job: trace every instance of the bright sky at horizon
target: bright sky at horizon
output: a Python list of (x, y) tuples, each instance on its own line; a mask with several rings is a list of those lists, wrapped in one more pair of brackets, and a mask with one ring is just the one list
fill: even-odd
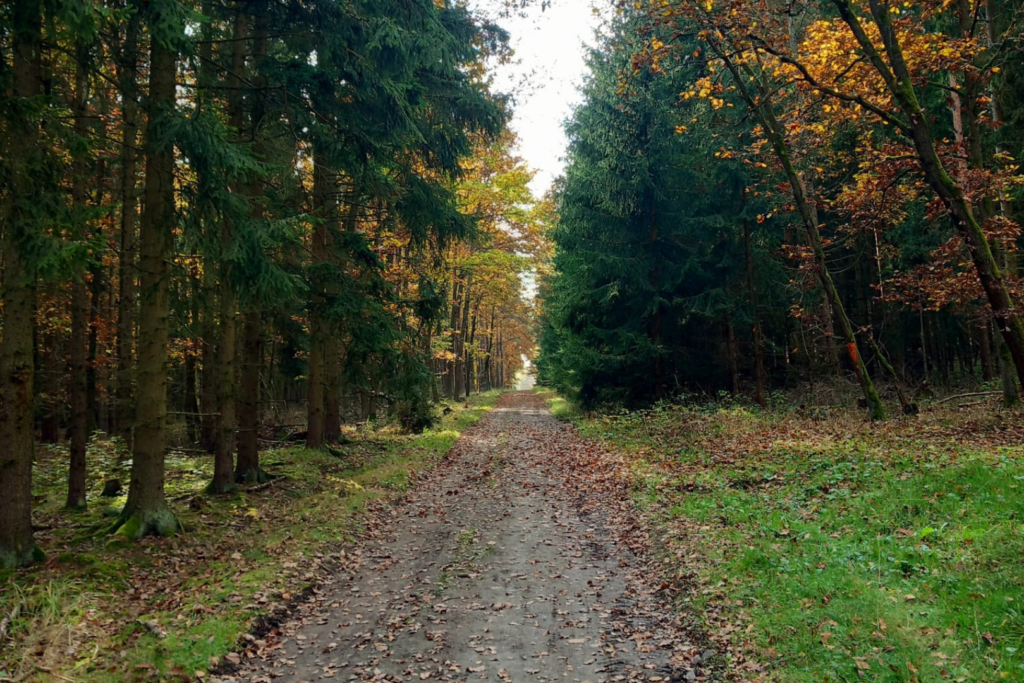
[[(599, 19), (593, 12), (594, 0), (554, 0), (551, 7), (542, 12), (538, 6), (530, 10), (525, 17), (514, 17), (497, 21), (509, 32), (516, 56), (512, 64), (497, 68), (495, 85), (498, 91), (514, 91), (516, 100), (512, 125), (519, 139), (519, 154), (536, 173), (531, 189), (538, 198), (546, 192), (557, 177), (562, 174), (567, 143), (564, 131), (564, 123), (580, 100), (579, 89), (586, 72), (586, 44), (592, 44)], [(473, 0), (472, 5), (491, 15), (499, 0)]]

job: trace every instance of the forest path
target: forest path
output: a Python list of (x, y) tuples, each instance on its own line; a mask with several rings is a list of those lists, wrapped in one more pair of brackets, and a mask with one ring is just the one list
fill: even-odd
[(542, 398), (528, 391), (503, 395), (497, 407), (463, 435), (449, 455), (382, 524), (383, 531), (365, 543), (357, 566), (341, 572), (292, 618), (246, 667), (225, 680), (266, 681), (373, 680), (396, 681), (564, 681), (571, 682), (696, 680), (710, 675), (709, 662), (699, 663), (702, 647), (690, 642), (681, 623), (647, 583), (651, 574), (629, 547), (641, 534), (629, 517), (628, 491), (598, 496), (582, 479), (595, 446), (583, 442), (572, 427), (553, 419)]

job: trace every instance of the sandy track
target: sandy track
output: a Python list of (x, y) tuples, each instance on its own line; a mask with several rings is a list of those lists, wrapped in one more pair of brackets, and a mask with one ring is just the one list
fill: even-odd
[(681, 623), (659, 599), (643, 574), (648, 571), (630, 548), (630, 525), (620, 519), (629, 502), (594, 494), (583, 482), (594, 447), (583, 443), (572, 428), (554, 419), (536, 394), (519, 392), (503, 396), (497, 408), (464, 434), (448, 457), (389, 518), (384, 532), (364, 545), (360, 567), (341, 573), (280, 629), (280, 640), (231, 678), (256, 683), (268, 681), (371, 680), (398, 681), (440, 680), (451, 681), (687, 681), (711, 676), (714, 657), (689, 640)]

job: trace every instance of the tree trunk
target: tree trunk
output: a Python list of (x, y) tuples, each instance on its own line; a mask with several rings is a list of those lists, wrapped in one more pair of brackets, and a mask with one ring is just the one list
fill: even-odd
[(1000, 376), (1001, 386), (1003, 393), (1003, 404), (1007, 407), (1013, 407), (1019, 405), (1021, 401), (1019, 385), (1016, 379), (1012, 359), (1009, 353), (1007, 346), (1003, 341), (1001, 337), (997, 337), (998, 351), (1000, 366)]
[(466, 348), (466, 393), (467, 397), (471, 394), (474, 388), (474, 380), (475, 376), (474, 369), (474, 365), (475, 359), (473, 351), (473, 346), (475, 342), (475, 338), (477, 322), (477, 315), (475, 312), (471, 317), (471, 321), (467, 347)]
[[(71, 286), (70, 386), (71, 432), (67, 498), (64, 506), (69, 509), (83, 509), (86, 505), (86, 454), (89, 431), (88, 380), (87, 346), (91, 342), (87, 339), (88, 329), (89, 301), (85, 279), (87, 265), (82, 263), (81, 272), (74, 277)], [(78, 240), (88, 240), (88, 227), (86, 223), (86, 157), (80, 153), (75, 156), (72, 166), (72, 201)], [(74, 99), (75, 135), (84, 140), (87, 133), (85, 126), (87, 75), (84, 62), (84, 55), (80, 53), (76, 70)]]
[[(262, 317), (259, 301), (248, 301), (244, 318), (243, 343), (240, 373), (241, 394), (238, 399), (238, 419), (237, 456), (235, 470), (235, 481), (253, 483), (267, 481), (267, 476), (260, 466), (258, 437), (261, 395), (262, 341)], [(253, 17), (253, 70), (256, 88), (250, 120), (256, 155), (261, 158), (264, 154), (262, 128), (265, 111), (264, 78), (260, 73), (261, 64), (267, 53), (268, 20), (265, 3), (259, 3)], [(253, 219), (258, 221), (263, 219), (263, 205), (261, 201), (264, 191), (263, 180), (257, 177), (250, 184), (248, 189)]]
[(744, 230), (744, 239), (748, 301), (751, 308), (751, 314), (753, 318), (752, 333), (752, 341), (755, 364), (756, 391), (755, 400), (762, 408), (767, 407), (765, 385), (766, 381), (761, 334), (761, 327), (756, 289), (754, 285), (754, 269), (751, 244), (750, 225), (749, 220), (744, 220), (743, 226)]
[[(653, 380), (655, 392), (655, 397), (660, 400), (665, 398), (665, 386), (662, 351), (662, 324), (663, 306), (660, 301), (648, 321), (648, 336), (654, 348)], [(661, 276), (660, 251), (658, 247), (659, 235), (656, 200), (653, 190), (649, 190), (646, 202), (649, 214), (649, 241), (650, 257), (653, 263), (649, 276), (652, 295), (660, 300), (661, 291)], [(650, 125), (649, 120), (644, 126), (644, 138), (650, 140)], [(651, 178), (651, 187), (656, 183)]]
[[(314, 277), (309, 309), (310, 325), (310, 340), (308, 386), (307, 433), (306, 446), (311, 449), (320, 449), (324, 446), (325, 426), (325, 386), (327, 367), (325, 360), (326, 347), (325, 336), (328, 332), (325, 328), (324, 317), (325, 299), (319, 292), (324, 291), (325, 285), (322, 277)], [(311, 253), (314, 266), (322, 266), (329, 261), (329, 229), (328, 224), (330, 208), (331, 175), (325, 164), (324, 154), (316, 153), (314, 157), (314, 198), (318, 220), (312, 238)]]
[(230, 283), (231, 271), (229, 264), (223, 263), (221, 269), (221, 281), (219, 289), (220, 313), (220, 326), (217, 344), (217, 397), (216, 438), (213, 479), (209, 489), (214, 493), (225, 493), (233, 488), (234, 456), (237, 423), (236, 418), (235, 387), (236, 323), (237, 318), (236, 303), (233, 287)]
[(199, 415), (201, 411), (198, 400), (197, 369), (196, 356), (190, 352), (185, 355), (183, 366), (184, 374), (184, 385), (185, 399), (184, 403), (187, 437), (191, 443), (195, 443), (199, 438)]
[(201, 298), (199, 330), (202, 336), (200, 351), (201, 358), (200, 381), (200, 403), (201, 407), (200, 426), (200, 447), (208, 453), (214, 453), (216, 441), (217, 388), (216, 374), (216, 344), (217, 328), (214, 307), (216, 300), (214, 295), (215, 283), (213, 258), (204, 257), (203, 270), (200, 286)]
[(324, 350), (324, 438), (327, 443), (337, 443), (341, 432), (340, 395), (340, 375), (339, 356), (340, 350), (337, 337), (332, 334), (325, 339)]
[[(225, 217), (222, 224), (219, 294), (220, 324), (217, 346), (217, 400), (218, 406), (214, 473), (210, 488), (213, 493), (226, 493), (234, 488), (234, 457), (237, 430), (235, 361), (237, 353), (237, 296), (235, 290), (232, 259), (234, 236), (234, 217)], [(229, 89), (227, 113), (229, 125), (241, 135), (244, 126), (243, 89), (246, 79), (246, 61), (249, 33), (248, 17), (243, 3), (236, 3), (231, 68), (227, 81)]]
[(262, 347), (262, 321), (259, 309), (255, 306), (245, 314), (243, 349), (241, 372), (241, 394), (238, 401), (238, 448), (235, 472), (235, 481), (253, 483), (266, 481), (266, 475), (260, 467), (258, 442), (259, 417), (260, 411), (260, 378)]
[[(216, 300), (216, 266), (213, 256), (204, 253), (202, 262), (200, 319), (201, 349), (200, 398), (202, 413), (200, 420), (200, 447), (208, 453), (214, 454), (216, 450), (218, 401), (217, 382), (216, 342), (218, 334), (215, 311), (217, 307)], [(203, 39), (198, 48), (198, 88), (195, 96), (197, 109), (201, 114), (209, 94), (216, 85), (217, 63), (214, 59), (214, 45), (217, 35), (211, 22), (203, 23), (201, 35)], [(200, 11), (207, 18), (213, 14), (214, 0), (201, 0)]]
[(366, 417), (368, 421), (375, 421), (377, 418), (379, 395), (378, 389), (379, 387), (379, 382), (375, 376), (371, 375), (370, 380), (370, 385), (371, 389), (368, 394), (367, 409), (367, 413)]
[[(104, 424), (102, 420), (102, 407), (99, 398), (99, 354), (101, 319), (103, 315), (106, 284), (105, 279), (107, 271), (101, 259), (94, 259), (89, 268), (91, 277), (89, 290), (90, 296), (88, 307), (88, 350), (86, 368), (87, 435), (91, 435)], [(87, 133), (85, 120), (88, 84), (88, 79), (86, 62), (87, 56), (83, 54), (78, 69), (82, 73), (83, 97), (80, 104), (81, 110), (81, 123), (75, 127), (80, 129), (79, 135), (84, 139)], [(95, 161), (95, 180), (96, 190), (94, 206), (99, 207), (104, 206), (105, 164), (102, 158)], [(98, 222), (94, 229), (93, 240), (103, 240), (103, 224)], [(104, 119), (106, 113), (102, 108), (103, 101), (101, 96), (99, 113), (99, 119)], [(83, 208), (86, 203), (83, 197)]]
[(462, 286), (459, 280), (459, 274), (453, 270), (452, 275), (452, 293), (450, 317), (451, 344), (451, 353), (452, 359), (446, 363), (445, 392), (450, 398), (457, 399), (455, 378), (457, 373), (456, 361), (459, 353), (458, 340), (460, 324), (461, 304), (461, 293)]
[(732, 321), (731, 316), (727, 314), (725, 322), (727, 333), (727, 344), (730, 375), (731, 394), (735, 397), (740, 394), (738, 362), (738, 346)]
[(117, 323), (115, 408), (114, 412), (115, 434), (121, 437), (128, 448), (132, 448), (133, 412), (134, 329), (137, 273), (135, 260), (137, 209), (136, 187), (137, 179), (136, 147), (138, 136), (136, 89), (140, 16), (137, 12), (128, 22), (118, 78), (122, 107), (120, 246), (118, 279), (119, 289)]
[(468, 323), (472, 278), (472, 272), (466, 276), (466, 281), (462, 288), (459, 317), (459, 326), (454, 341), (455, 348), (454, 353), (455, 357), (454, 364), (453, 398), (458, 401), (463, 397), (465, 376), (464, 372), (465, 342), (468, 335)]
[(505, 371), (504, 364), (503, 341), (503, 331), (499, 329), (497, 343), (497, 349), (495, 361), (495, 384), (498, 389), (505, 389)]
[[(34, 420), (33, 409), (34, 375), (33, 340), (35, 295), (35, 277), (21, 246), (33, 230), (31, 201), (37, 192), (31, 170), (38, 152), (38, 120), (30, 113), (16, 115), (9, 126), (11, 157), (4, 162), (15, 183), (5, 207), (6, 220), (2, 230), (3, 268), (2, 276), (3, 334), (0, 343), (0, 393), (3, 418), (0, 423), (0, 496), (4, 501), (0, 508), (0, 568), (20, 566), (38, 558), (31, 525), (32, 467), (34, 456)], [(30, 100), (40, 95), (41, 23), (41, 0), (18, 0), (12, 9), (13, 97)]]
[(437, 359), (434, 358), (432, 342), (433, 336), (433, 322), (428, 322), (425, 327), (424, 338), (424, 353), (427, 360), (427, 365), (431, 375), (431, 399), (433, 404), (440, 404), (440, 393), (438, 385), (438, 366)]
[(140, 225), (140, 310), (138, 324), (138, 342), (136, 428), (129, 493), (126, 505), (112, 530), (129, 538), (138, 538), (148, 534), (167, 535), (180, 529), (180, 524), (165, 500), (164, 486), (166, 433), (168, 340), (169, 330), (169, 263), (172, 258), (172, 237), (176, 219), (174, 188), (175, 153), (169, 129), (176, 98), (176, 51), (167, 40), (152, 39), (150, 49), (150, 86), (147, 104), (148, 124), (144, 149), (146, 162), (143, 215)]
[[(101, 263), (92, 264), (89, 292), (89, 299), (87, 303), (88, 323), (88, 347), (86, 367), (86, 397), (87, 433), (92, 434), (102, 425), (100, 410), (98, 373), (99, 336), (104, 284), (103, 285), (104, 271)], [(101, 230), (97, 230), (96, 238), (102, 238)]]
[(989, 338), (989, 333), (987, 320), (981, 319), (974, 323), (976, 338), (979, 350), (979, 356), (981, 367), (983, 381), (989, 381), (993, 379), (995, 375), (994, 366), (991, 351), (991, 342)]

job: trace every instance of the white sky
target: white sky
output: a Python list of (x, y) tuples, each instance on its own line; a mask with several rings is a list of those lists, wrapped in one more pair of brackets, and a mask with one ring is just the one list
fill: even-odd
[[(593, 13), (594, 0), (553, 0), (552, 6), (542, 12), (538, 0), (527, 16), (502, 19), (498, 21), (511, 35), (511, 43), (516, 53), (513, 64), (496, 68), (496, 91), (515, 92), (516, 100), (512, 125), (519, 138), (519, 155), (537, 172), (531, 187), (535, 196), (541, 197), (563, 170), (567, 141), (562, 126), (580, 99), (579, 89), (586, 71), (584, 44), (592, 44), (599, 17)], [(492, 16), (500, 0), (472, 0), (470, 5)]]

